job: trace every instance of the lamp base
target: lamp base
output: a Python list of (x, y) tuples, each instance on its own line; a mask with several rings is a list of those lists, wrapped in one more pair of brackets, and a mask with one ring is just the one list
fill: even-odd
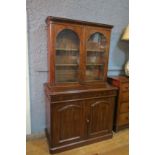
[(127, 61), (125, 65), (125, 69), (124, 67), (125, 71), (125, 75), (128, 76), (129, 76), (129, 61)]

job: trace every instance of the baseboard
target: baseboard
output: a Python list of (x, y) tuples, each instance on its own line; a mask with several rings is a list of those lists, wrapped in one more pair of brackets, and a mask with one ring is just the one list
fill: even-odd
[(31, 135), (26, 135), (26, 141), (38, 139), (43, 138), (45, 138), (45, 132), (39, 132), (41, 133), (29, 134)]
[(123, 130), (129, 128), (129, 124), (125, 124), (127, 125), (118, 126), (114, 126), (113, 129), (114, 132), (120, 132), (118, 131)]

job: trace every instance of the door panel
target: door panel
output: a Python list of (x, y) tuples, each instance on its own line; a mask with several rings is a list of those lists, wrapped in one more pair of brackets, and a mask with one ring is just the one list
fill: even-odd
[(84, 133), (84, 117), (83, 108), (83, 104), (82, 100), (81, 102), (74, 101), (72, 102), (66, 103), (66, 102), (62, 104), (61, 103), (55, 106), (53, 110), (54, 112), (54, 116), (55, 118), (53, 128), (54, 126), (54, 134), (55, 132), (53, 139), (54, 137), (54, 144), (60, 144), (69, 143), (80, 140), (83, 137)]
[(69, 29), (65, 29), (60, 32), (59, 33), (56, 38), (56, 56), (55, 73), (55, 79), (57, 83), (72, 82), (78, 82), (79, 80), (78, 75), (79, 77), (79, 49), (80, 51), (79, 46), (80, 41), (78, 35), (73, 31)]
[(66, 84), (73, 83), (79, 83), (81, 80), (81, 67), (82, 63), (81, 60), (83, 48), (83, 31), (82, 27), (67, 25), (58, 24), (53, 26), (53, 34), (54, 36), (52, 42), (52, 48), (53, 54), (51, 57), (51, 62), (53, 62), (53, 66), (51, 63), (51, 68), (52, 68), (55, 76), (52, 76), (54, 82), (58, 84), (63, 84), (68, 83)]
[(103, 98), (99, 99), (95, 99), (87, 101), (87, 107), (89, 115), (87, 115), (88, 132), (88, 136), (91, 137), (101, 136), (109, 132), (111, 132), (112, 128), (112, 124), (113, 122), (112, 120), (113, 114), (114, 98)]
[(110, 31), (101, 29), (102, 28), (96, 28), (86, 27), (85, 40), (86, 48), (85, 46), (86, 52), (86, 58), (85, 63), (86, 61), (85, 81), (89, 82), (92, 81), (105, 81), (107, 76), (106, 74), (107, 74), (108, 56)]

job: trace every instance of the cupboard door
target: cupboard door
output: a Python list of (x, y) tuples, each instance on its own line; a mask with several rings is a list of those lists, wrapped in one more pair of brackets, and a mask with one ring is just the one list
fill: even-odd
[(59, 103), (53, 107), (53, 134), (54, 144), (57, 145), (65, 144), (75, 142), (83, 138), (84, 134), (84, 121), (83, 102), (73, 101), (72, 102), (64, 103)]
[(113, 114), (114, 98), (102, 98), (100, 99), (94, 99), (87, 101), (87, 113), (88, 113), (86, 121), (87, 122), (88, 132), (88, 136), (91, 137), (101, 136), (112, 131), (112, 125), (113, 121), (112, 120)]
[(108, 57), (109, 37), (110, 33), (111, 32), (102, 29), (96, 28), (96, 29), (88, 27), (86, 29), (86, 68), (85, 77), (85, 81), (89, 82), (94, 81), (105, 81), (106, 79), (107, 67), (108, 61), (107, 63)]
[(80, 70), (81, 66), (81, 62), (80, 60), (82, 48), (82, 39), (83, 41), (82, 35), (83, 37), (82, 33), (83, 29), (80, 27), (68, 25), (55, 24), (57, 25), (54, 25), (54, 34), (53, 43), (54, 41), (52, 53), (54, 53), (52, 57), (51, 58), (54, 62), (52, 68), (53, 66), (53, 75), (55, 75), (53, 78), (54, 82), (59, 84), (70, 83), (78, 83), (80, 80), (81, 74)]

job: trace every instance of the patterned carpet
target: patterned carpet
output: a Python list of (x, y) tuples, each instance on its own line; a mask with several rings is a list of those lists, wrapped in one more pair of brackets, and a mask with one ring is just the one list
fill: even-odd
[[(128, 143), (128, 130), (123, 130), (114, 135), (112, 139), (88, 145), (74, 149), (53, 155), (128, 155), (129, 150)], [(50, 155), (48, 151), (48, 147), (47, 143), (46, 138), (42, 138), (38, 139), (27, 141), (26, 150), (26, 155)]]

